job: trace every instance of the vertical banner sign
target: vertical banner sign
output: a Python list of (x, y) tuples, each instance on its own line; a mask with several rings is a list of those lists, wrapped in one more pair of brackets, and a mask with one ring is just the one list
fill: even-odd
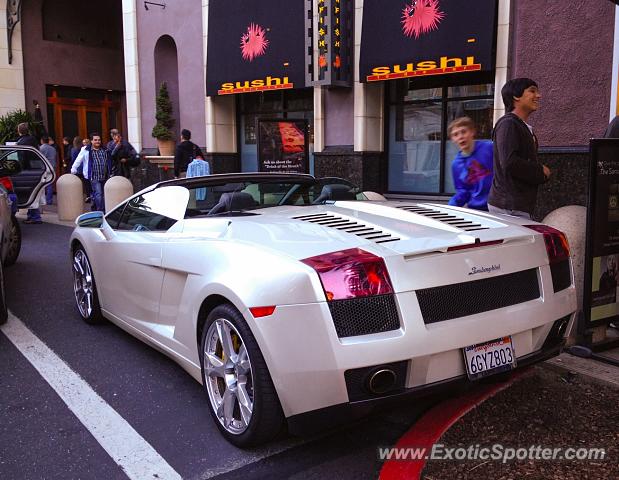
[[(351, 6), (354, 0), (316, 0), (316, 32), (314, 36), (316, 44), (316, 51), (312, 51), (312, 56), (316, 55), (316, 58), (312, 58), (308, 73), (312, 84), (327, 86), (344, 86), (348, 87), (352, 85), (352, 17)], [(311, 25), (314, 15), (310, 13), (306, 24)], [(308, 27), (309, 33), (313, 32), (314, 28)], [(316, 68), (312, 68), (315, 63)]]
[(306, 87), (306, 42), (304, 29), (306, 13), (305, 8), (305, 0), (262, 0), (258, 2), (249, 2), (245, 0), (210, 0), (208, 13), (207, 73), (206, 71), (207, 96), (267, 91), (272, 90), (302, 88)]
[(258, 155), (259, 171), (273, 173), (308, 173), (308, 123), (306, 119), (292, 120), (275, 119), (271, 120), (258, 119)]
[(619, 139), (591, 139), (590, 144), (591, 160), (587, 219), (583, 307), (586, 329), (601, 323), (619, 320), (619, 297), (617, 289), (619, 278)]
[(363, 7), (362, 34), (360, 60), (360, 81), (367, 82), (406, 78), (414, 78), (452, 74), (488, 73), (494, 71), (495, 61), (498, 0), (364, 0)]

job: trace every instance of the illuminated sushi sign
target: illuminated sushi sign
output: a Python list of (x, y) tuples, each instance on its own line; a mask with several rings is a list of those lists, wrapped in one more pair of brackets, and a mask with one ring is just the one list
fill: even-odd
[(305, 0), (262, 0), (258, 2), (249, 2), (245, 0), (209, 0), (208, 23), (206, 87), (209, 96), (298, 88), (302, 88), (306, 86), (305, 8)]
[(496, 34), (498, 0), (364, 0), (359, 80), (363, 82), (369, 82), (393, 79), (464, 75), (493, 72), (495, 64)]

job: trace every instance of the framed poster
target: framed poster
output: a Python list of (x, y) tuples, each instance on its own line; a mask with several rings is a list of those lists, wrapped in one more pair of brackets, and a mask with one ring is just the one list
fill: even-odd
[(260, 172), (283, 173), (308, 173), (309, 169), (308, 128), (308, 121), (304, 119), (295, 120), (287, 119), (258, 119), (258, 164)]
[(619, 297), (617, 288), (619, 279), (619, 139), (591, 139), (590, 144), (591, 159), (590, 164), (586, 238), (583, 308), (586, 329), (619, 319)]

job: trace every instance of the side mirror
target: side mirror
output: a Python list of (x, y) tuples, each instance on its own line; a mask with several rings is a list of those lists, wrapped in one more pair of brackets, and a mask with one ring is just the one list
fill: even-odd
[(78, 217), (75, 222), (78, 227), (91, 228), (101, 228), (103, 224), (104, 218), (104, 212), (98, 211), (93, 211), (82, 214)]
[(8, 159), (4, 158), (0, 163), (0, 177), (11, 176), (19, 174), (22, 170), (21, 164), (18, 160)]

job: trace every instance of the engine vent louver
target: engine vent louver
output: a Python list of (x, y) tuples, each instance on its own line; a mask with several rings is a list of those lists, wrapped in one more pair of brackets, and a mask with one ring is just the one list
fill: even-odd
[(488, 229), (489, 227), (483, 225), (461, 217), (435, 209), (423, 206), (415, 205), (416, 206), (405, 205), (396, 207), (396, 208), (421, 215), (441, 222), (465, 231), (475, 231)]
[(373, 241), (376, 243), (386, 243), (400, 240), (400, 238), (394, 236), (389, 233), (383, 231), (366, 225), (347, 218), (342, 217), (327, 213), (319, 213), (321, 214), (304, 215), (291, 218), (298, 220), (316, 224), (336, 229), (348, 233), (354, 234), (362, 238)]

